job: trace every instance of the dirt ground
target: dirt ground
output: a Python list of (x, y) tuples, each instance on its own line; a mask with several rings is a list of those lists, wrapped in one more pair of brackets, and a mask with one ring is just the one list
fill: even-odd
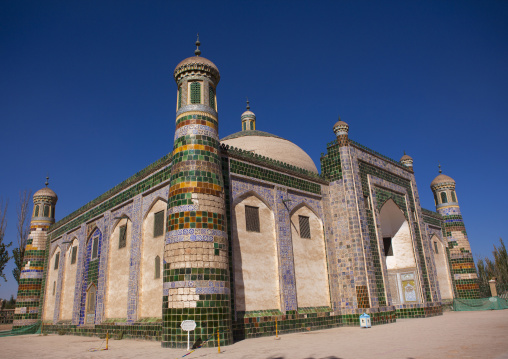
[[(217, 348), (205, 348), (197, 350), (184, 358), (224, 358), (247, 359), (255, 358), (274, 359), (333, 359), (366, 358), (372, 359), (385, 358), (487, 358), (508, 359), (508, 310), (503, 311), (447, 312), (442, 316), (422, 319), (402, 319), (393, 324), (377, 326), (367, 329), (349, 327), (310, 332), (283, 335), (276, 341), (273, 336), (246, 340), (221, 348), (221, 354), (217, 354)], [(109, 341), (109, 350), (90, 352), (89, 349), (104, 347), (103, 339), (87, 337), (48, 335), (47, 336), (28, 335), (24, 336), (0, 338), (0, 358), (28, 358), (32, 359), (57, 358), (180, 358), (186, 354), (186, 350), (176, 349), (162, 349), (159, 342), (123, 339)]]

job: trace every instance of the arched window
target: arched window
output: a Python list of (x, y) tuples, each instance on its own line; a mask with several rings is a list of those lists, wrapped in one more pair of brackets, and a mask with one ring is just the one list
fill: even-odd
[(452, 202), (457, 202), (456, 196), (454, 191), (451, 191), (451, 196)]
[(59, 265), (60, 253), (57, 253), (55, 257), (54, 268), (56, 271), (59, 267)]
[(34, 217), (38, 217), (39, 215), (39, 205), (36, 205), (35, 210)]
[(434, 193), (434, 198), (436, 207), (438, 204), (438, 199), (436, 193)]
[(201, 84), (198, 82), (193, 82), (192, 84), (191, 82), (190, 90), (191, 94), (190, 95), (191, 104), (200, 104), (201, 102)]
[(243, 129), (245, 132), (246, 128), (246, 122), (243, 122)]
[(250, 123), (250, 130), (254, 130), (254, 123), (252, 120)]
[(44, 212), (43, 216), (45, 217), (49, 217), (49, 206), (45, 205), (44, 208)]
[(209, 86), (209, 104), (214, 110), (215, 108), (215, 93), (213, 87)]
[(155, 272), (154, 279), (159, 279), (160, 277), (160, 258), (161, 257), (157, 256), (155, 258)]
[(182, 89), (181, 85), (178, 89), (178, 109), (180, 109), (182, 105)]
[(447, 197), (445, 192), (442, 192), (441, 195), (441, 203), (447, 203), (448, 201), (447, 202)]

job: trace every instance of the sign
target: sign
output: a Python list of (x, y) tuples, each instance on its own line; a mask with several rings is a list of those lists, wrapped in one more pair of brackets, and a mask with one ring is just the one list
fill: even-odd
[(184, 320), (181, 324), (182, 331), (183, 330), (189, 332), (189, 331), (193, 331), (196, 327), (196, 322), (193, 320)]
[(181, 328), (182, 330), (187, 332), (188, 336), (187, 345), (187, 349), (189, 352), (190, 348), (190, 331), (193, 331), (196, 327), (196, 322), (193, 320), (184, 320), (181, 324)]

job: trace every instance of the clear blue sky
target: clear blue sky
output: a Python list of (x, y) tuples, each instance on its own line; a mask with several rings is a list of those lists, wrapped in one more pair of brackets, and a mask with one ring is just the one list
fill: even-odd
[[(334, 138), (332, 127), (339, 115), (350, 124), (350, 138), (397, 160), (405, 151), (413, 157), (422, 207), (435, 210), (429, 184), (436, 175), (439, 160), (445, 173), (457, 180), (457, 193), (474, 254), (488, 255), (500, 236), (507, 239), (507, 192), (508, 70), (508, 2), (504, 1), (305, 1), (236, 1), (232, 2), (200, 1), (1, 1), (0, 5), (0, 149), (2, 154), (0, 196), (10, 199), (6, 240), (16, 242), (16, 207), (19, 190), (43, 188), (46, 172), (50, 174), (50, 187), (58, 194), (57, 221), (172, 150), (177, 88), (171, 74), (180, 60), (193, 55), (196, 31), (200, 33), (202, 55), (217, 64), (222, 78), (217, 90), (221, 138), (238, 130), (247, 95), (257, 116), (257, 128), (291, 140), (304, 149), (319, 166), (319, 156)], [(8, 283), (0, 282), (0, 297), (6, 298), (17, 291), (11, 264), (7, 268)]]

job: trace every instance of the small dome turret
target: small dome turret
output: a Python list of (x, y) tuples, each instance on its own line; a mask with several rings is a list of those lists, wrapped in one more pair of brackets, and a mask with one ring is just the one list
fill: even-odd
[(431, 183), (431, 189), (434, 190), (438, 188), (455, 188), (455, 180), (450, 177), (446, 175), (442, 174), (441, 165), (439, 165), (439, 175), (435, 177), (433, 181)]
[(407, 167), (411, 169), (413, 169), (413, 161), (412, 157), (411, 157), (405, 153), (405, 151), (404, 150), (404, 155), (401, 157), (400, 162), (402, 164)]
[(250, 110), (250, 104), (248, 98), (246, 102), (247, 102), (246, 111), (242, 113), (241, 117), (242, 125), (242, 131), (255, 130), (256, 130), (256, 118), (255, 114), (251, 111)]
[(340, 147), (347, 146), (349, 142), (348, 135), (349, 129), (349, 125), (345, 122), (341, 120), (340, 115), (339, 117), (339, 121), (335, 123), (334, 127), (333, 125), (333, 130), (337, 138), (337, 142), (339, 146)]
[(45, 187), (39, 190), (34, 194), (33, 198), (34, 208), (32, 222), (50, 223), (54, 223), (55, 213), (55, 206), (58, 200), (58, 197), (55, 192), (48, 187), (48, 183), (49, 177), (46, 177)]

